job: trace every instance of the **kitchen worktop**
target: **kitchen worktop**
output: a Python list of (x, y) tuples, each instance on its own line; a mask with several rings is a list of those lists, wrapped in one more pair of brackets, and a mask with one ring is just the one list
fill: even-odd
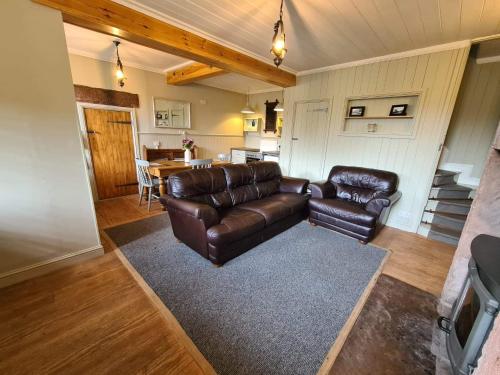
[(232, 147), (231, 150), (238, 150), (245, 151), (256, 152), (260, 152), (260, 150), (256, 148), (240, 147)]
[(265, 155), (269, 155), (279, 157), (280, 153), (280, 151), (263, 151), (262, 154)]

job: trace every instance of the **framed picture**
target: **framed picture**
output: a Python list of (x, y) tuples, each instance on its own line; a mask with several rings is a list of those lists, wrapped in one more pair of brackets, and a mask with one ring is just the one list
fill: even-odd
[(365, 106), (351, 106), (349, 110), (349, 117), (363, 117), (364, 115), (365, 110)]
[(389, 115), (390, 116), (406, 116), (408, 104), (395, 104), (397, 105), (392, 105)]
[(245, 119), (244, 120), (244, 128), (243, 130), (247, 132), (256, 132), (259, 130), (259, 126), (260, 118), (247, 118)]

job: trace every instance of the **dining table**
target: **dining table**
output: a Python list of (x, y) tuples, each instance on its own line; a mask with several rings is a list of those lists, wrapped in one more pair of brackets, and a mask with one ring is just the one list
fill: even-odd
[[(161, 196), (166, 194), (165, 178), (174, 173), (181, 171), (193, 169), (190, 163), (183, 160), (165, 160), (161, 159), (159, 160), (155, 160), (150, 162), (149, 171), (151, 175), (158, 178), (159, 182), (159, 190)], [(212, 167), (220, 167), (231, 164), (230, 161), (214, 160), (212, 163)]]

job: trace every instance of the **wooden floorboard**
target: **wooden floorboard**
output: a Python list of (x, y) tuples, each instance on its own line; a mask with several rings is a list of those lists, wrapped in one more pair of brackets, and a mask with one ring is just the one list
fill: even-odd
[[(115, 246), (104, 233), (103, 229), (163, 213), (158, 202), (153, 202), (151, 213), (145, 204), (139, 207), (137, 195), (96, 202), (96, 209), (102, 241), (107, 253), (103, 256), (38, 277), (0, 290), (0, 374), (80, 374), (84, 373), (171, 374), (214, 374), (213, 369), (190, 340), (172, 315), (122, 256), (115, 250)], [(391, 255), (383, 268), (383, 273), (438, 296), (441, 290), (455, 249), (450, 246), (426, 239), (416, 234), (403, 232), (386, 226), (372, 244), (391, 250)]]

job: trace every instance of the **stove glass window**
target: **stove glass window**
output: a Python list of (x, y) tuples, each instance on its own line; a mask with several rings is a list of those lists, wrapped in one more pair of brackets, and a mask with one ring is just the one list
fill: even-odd
[(472, 287), (469, 287), (463, 304), (458, 318), (455, 324), (455, 328), (460, 345), (464, 347), (467, 341), (471, 331), (473, 325), (476, 319), (480, 309), (480, 301), (478, 296)]

